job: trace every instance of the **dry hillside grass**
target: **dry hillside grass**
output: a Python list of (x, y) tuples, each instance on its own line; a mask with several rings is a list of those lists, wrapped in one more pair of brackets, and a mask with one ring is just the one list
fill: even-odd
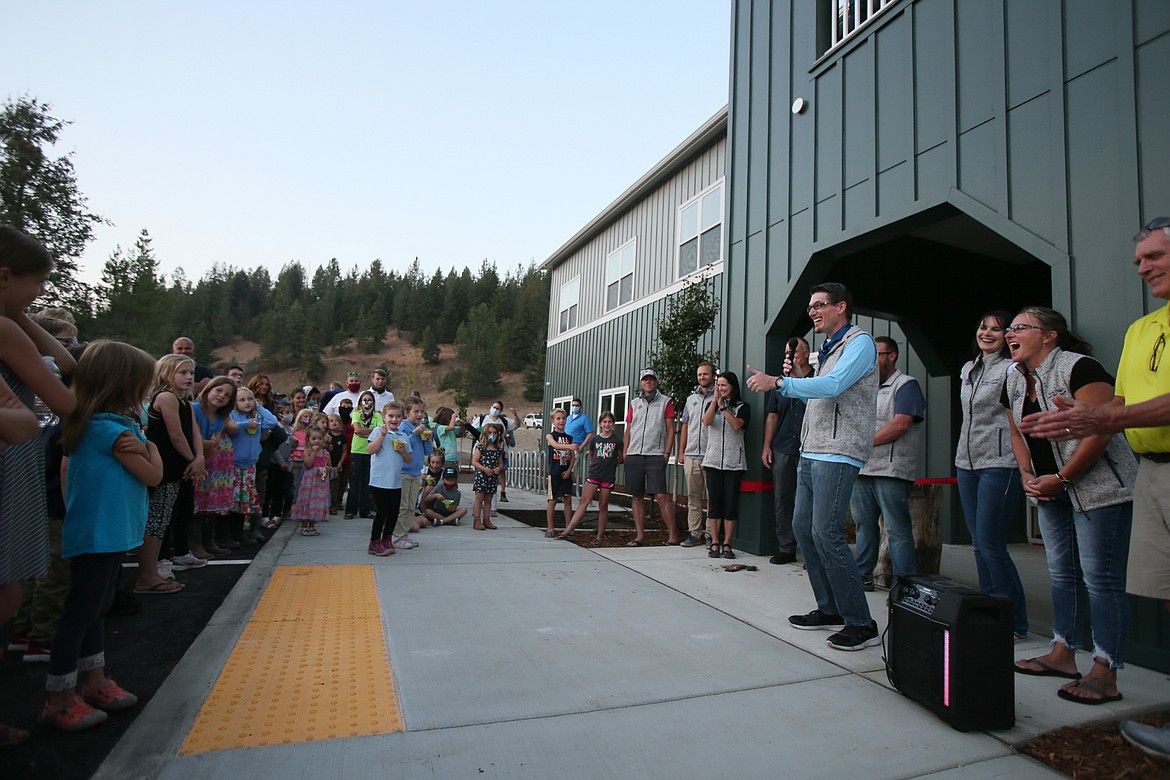
[[(303, 378), (299, 370), (265, 370), (258, 343), (239, 337), (230, 344), (213, 351), (211, 356), (200, 356), (200, 362), (206, 362), (215, 372), (221, 372), (233, 364), (241, 365), (249, 376), (260, 371), (269, 375), (276, 390), (286, 393), (305, 384), (312, 384), (324, 392), (334, 380), (344, 383), (347, 372), (361, 371), (367, 387), (369, 371), (378, 366), (386, 367), (390, 374), (388, 385), (398, 398), (418, 390), (431, 411), (442, 405), (454, 407), (454, 391), (438, 391), (443, 376), (457, 363), (452, 345), (442, 345), (439, 365), (427, 365), (410, 344), (411, 332), (390, 330), (377, 353), (367, 353), (352, 349), (336, 355), (331, 349), (322, 354), (322, 361), (327, 368), (325, 375)], [(505, 408), (514, 406), (521, 418), (531, 412), (541, 412), (542, 405), (524, 400), (522, 376), (518, 373), (503, 373), (501, 379), (501, 394), (475, 398), (469, 408), (469, 415), (481, 414), (494, 400), (503, 400)], [(539, 436), (526, 436), (519, 442), (522, 447), (535, 446)]]

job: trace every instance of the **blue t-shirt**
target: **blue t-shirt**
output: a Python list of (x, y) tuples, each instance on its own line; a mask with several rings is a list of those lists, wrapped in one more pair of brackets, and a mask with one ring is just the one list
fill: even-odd
[(438, 440), (439, 444), (444, 450), (444, 461), (457, 463), (459, 458), (458, 445), (458, 427), (439, 424), (435, 428), (435, 434)]
[(66, 514), (63, 526), (62, 557), (69, 558), (84, 554), (122, 552), (141, 546), (147, 518), (148, 497), (147, 486), (123, 466), (111, 452), (115, 441), (122, 433), (127, 431), (143, 442), (147, 441), (139, 423), (127, 416), (101, 412), (91, 417), (76, 449), (70, 456), (66, 479)]
[(371, 431), (367, 441), (371, 444), (385, 437), (378, 451), (371, 455), (369, 484), (373, 487), (389, 489), (398, 489), (402, 488), (401, 477), (405, 464), (402, 455), (394, 449), (392, 442), (396, 440), (408, 444), (411, 437), (394, 430), (385, 435), (380, 426)]
[(279, 424), (276, 418), (270, 411), (258, 406), (257, 411), (261, 420), (254, 433), (248, 433), (248, 425), (251, 418), (238, 411), (231, 411), (230, 416), (239, 426), (235, 433), (230, 434), (233, 446), (234, 465), (238, 468), (246, 468), (257, 464), (261, 451), (261, 436)]
[(433, 447), (431, 439), (424, 441), (419, 434), (412, 433), (417, 426), (404, 419), (399, 427), (398, 432), (408, 436), (410, 441), (412, 454), (412, 463), (404, 464), (401, 473), (412, 476), (419, 476), (426, 465), (427, 457)]
[(594, 428), (590, 419), (586, 414), (582, 413), (575, 415), (569, 414), (566, 421), (564, 431), (572, 437), (572, 442), (579, 445), (583, 444), (587, 435), (594, 432)]
[(199, 426), (202, 438), (205, 440), (209, 439), (215, 434), (220, 432), (224, 429), (225, 423), (223, 418), (216, 416), (208, 416), (201, 406), (200, 402), (193, 402), (192, 407), (195, 413), (196, 421)]

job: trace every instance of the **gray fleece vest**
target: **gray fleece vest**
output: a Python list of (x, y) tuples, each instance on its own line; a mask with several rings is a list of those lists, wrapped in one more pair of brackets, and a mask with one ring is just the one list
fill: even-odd
[(964, 415), (955, 457), (955, 467), (967, 470), (998, 468), (1016, 468), (1017, 464), (1011, 446), (1011, 430), (1001, 399), (1006, 372), (1012, 360), (999, 354), (968, 362), (960, 372), (960, 404)]
[(687, 446), (684, 455), (689, 458), (697, 458), (702, 459), (707, 449), (707, 438), (708, 434), (702, 420), (706, 405), (714, 396), (714, 387), (705, 394), (698, 388), (688, 396), (685, 402), (685, 409), (688, 416), (687, 431)]
[[(1137, 470), (1137, 460), (1123, 436), (1114, 435), (1100, 457), (1089, 469), (1074, 478), (1069, 494), (1074, 506), (1082, 512), (1131, 501)], [(1055, 348), (1034, 372), (1037, 400), (1042, 410), (1050, 410), (1052, 396), (1074, 397), (1069, 385), (1073, 365), (1080, 360), (1093, 359), (1083, 355)], [(1013, 417), (1018, 424), (1023, 415), (1023, 407), (1027, 392), (1027, 378), (1023, 364), (1013, 363), (1007, 373), (1007, 392)], [(1074, 439), (1069, 441), (1051, 442), (1058, 468), (1063, 468), (1074, 453), (1082, 440)]]
[[(895, 478), (913, 482), (917, 475), (917, 462), (923, 425), (916, 421), (901, 437), (885, 444), (875, 447), (860, 474), (866, 476)], [(917, 381), (912, 377), (896, 370), (888, 379), (880, 384), (877, 394), (874, 432), (878, 430), (894, 419), (896, 394), (906, 384)]]
[[(744, 440), (745, 429), (736, 430), (726, 419), (724, 414), (717, 411), (710, 427), (703, 459), (703, 467), (713, 469), (729, 471), (746, 471), (747, 467)], [(737, 413), (744, 403), (740, 402), (732, 411)]]
[(632, 398), (633, 418), (629, 426), (629, 449), (625, 455), (636, 455), (663, 456), (665, 451), (667, 424), (673, 424), (673, 420), (668, 423), (665, 417), (666, 408), (672, 399), (657, 391), (649, 401), (642, 393)]
[[(803, 453), (840, 455), (865, 462), (872, 452), (878, 382), (878, 374), (875, 361), (873, 369), (837, 397), (812, 399), (807, 401), (801, 436)], [(830, 375), (849, 342), (866, 332), (853, 325), (828, 356), (817, 366), (816, 376)]]

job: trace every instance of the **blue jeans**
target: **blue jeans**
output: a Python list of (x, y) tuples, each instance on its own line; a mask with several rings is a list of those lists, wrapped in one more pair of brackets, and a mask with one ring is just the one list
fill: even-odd
[(1125, 572), (1132, 519), (1132, 502), (1127, 502), (1084, 512), (1077, 511), (1065, 492), (1054, 499), (1039, 503), (1039, 518), (1052, 584), (1054, 618), (1053, 643), (1059, 642), (1074, 650), (1079, 648), (1084, 632), (1086, 618), (1091, 615), (1095, 657), (1108, 662), (1112, 669), (1122, 668), (1129, 615), (1128, 597), (1125, 591)]
[(966, 523), (972, 539), (980, 589), (984, 592), (1009, 598), (1013, 603), (1013, 634), (1023, 637), (1029, 632), (1025, 592), (1018, 571), (1007, 550), (1007, 539), (1022, 490), (1017, 468), (991, 468), (975, 470), (957, 469), (958, 487)]
[(848, 464), (822, 461), (801, 457), (798, 466), (796, 495), (793, 520), (793, 531), (804, 558), (809, 580), (820, 611), (827, 614), (841, 615), (847, 625), (867, 626), (873, 621), (863, 591), (860, 571), (844, 536), (844, 523), (849, 499), (859, 468)]
[(909, 499), (912, 482), (898, 478), (861, 475), (854, 484), (850, 505), (852, 517), (856, 527), (856, 559), (863, 579), (872, 579), (880, 547), (879, 514), (884, 517), (892, 569), (895, 575), (914, 575), (917, 571), (915, 550), (909, 506)]

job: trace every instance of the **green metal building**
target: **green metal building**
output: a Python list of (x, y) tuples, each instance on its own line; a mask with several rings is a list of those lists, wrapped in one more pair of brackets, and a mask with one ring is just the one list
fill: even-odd
[[(862, 325), (900, 338), (906, 363), (898, 366), (922, 381), (929, 401), (920, 476), (950, 477), (959, 419), (955, 375), (967, 357), (978, 314), (986, 309), (1048, 303), (1065, 314), (1107, 367), (1115, 366), (1128, 323), (1159, 306), (1134, 272), (1132, 236), (1146, 219), (1170, 212), (1170, 98), (1170, 3), (1160, 0), (738, 0), (732, 4), (732, 44), (727, 173), (727, 256), (722, 275), (724, 303), (718, 346), (731, 368), (750, 363), (779, 373), (785, 339), (811, 327), (804, 312), (810, 284), (832, 279), (852, 288)], [(1165, 667), (1170, 624), (1159, 604), (1135, 598), (1132, 661)], [(767, 496), (747, 496), (738, 535), (745, 550), (768, 553), (774, 544)], [(962, 541), (966, 537), (953, 499), (944, 519), (944, 541)], [(759, 436), (750, 434), (749, 463), (758, 463)]]

